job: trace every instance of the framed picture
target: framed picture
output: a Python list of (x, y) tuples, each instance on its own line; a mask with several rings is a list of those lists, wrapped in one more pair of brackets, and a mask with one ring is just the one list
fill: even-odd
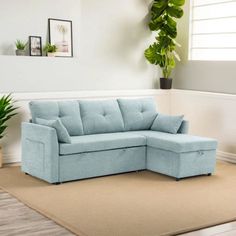
[(29, 36), (29, 55), (32, 56), (42, 56), (42, 40), (40, 36)]
[(72, 25), (72, 21), (68, 20), (54, 19), (50, 18), (49, 20), (48, 18), (49, 30), (49, 43), (55, 45), (56, 45), (57, 49), (56, 56), (61, 57), (73, 57), (73, 40)]

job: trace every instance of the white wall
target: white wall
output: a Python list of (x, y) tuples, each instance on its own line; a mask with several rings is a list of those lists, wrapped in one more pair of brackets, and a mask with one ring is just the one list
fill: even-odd
[(174, 87), (178, 89), (187, 89), (201, 91), (205, 91), (218, 92), (223, 93), (236, 94), (236, 71), (235, 69), (236, 65), (236, 61), (189, 61), (188, 59), (189, 23), (189, 16), (190, 8), (189, 4), (191, 0), (187, 0), (184, 9), (185, 13), (183, 17), (178, 23), (178, 36), (177, 41), (181, 43), (182, 47), (178, 50), (181, 56), (182, 61), (177, 66), (175, 70), (174, 76)]
[[(0, 0), (0, 14), (1, 18), (0, 25), (1, 32), (0, 43), (0, 54), (9, 56), (0, 56), (0, 92), (29, 92), (60, 91), (122, 89), (149, 89), (154, 87), (155, 79), (158, 77), (156, 68), (148, 64), (143, 55), (144, 49), (148, 46), (151, 39), (151, 34), (147, 26), (147, 22), (148, 6), (152, 0), (147, 0), (143, 1), (139, 0), (100, 0), (100, 1), (88, 0)], [(73, 21), (74, 46), (74, 51), (75, 57), (71, 59), (65, 58), (45, 58), (19, 57), (11, 56), (14, 52), (13, 44), (16, 39), (27, 40), (29, 35), (41, 35), (45, 44), (47, 37), (47, 22), (48, 18), (54, 18), (69, 19)]]

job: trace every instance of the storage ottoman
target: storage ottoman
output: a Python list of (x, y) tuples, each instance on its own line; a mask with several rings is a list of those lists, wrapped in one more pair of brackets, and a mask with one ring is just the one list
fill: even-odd
[(147, 140), (148, 149), (147, 150), (147, 169), (160, 173), (174, 177), (178, 180), (181, 178), (193, 176), (206, 174), (211, 175), (214, 171), (215, 166), (216, 162), (216, 153), (217, 141), (213, 139), (181, 134), (172, 135), (165, 133), (156, 132), (148, 135)]

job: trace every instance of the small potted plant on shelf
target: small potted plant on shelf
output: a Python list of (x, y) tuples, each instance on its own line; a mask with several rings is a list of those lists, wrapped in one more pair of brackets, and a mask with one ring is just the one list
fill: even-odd
[[(18, 108), (14, 106), (14, 102), (15, 102), (11, 96), (11, 94), (7, 94), (9, 95), (2, 96), (0, 99), (0, 141), (5, 135), (5, 131), (7, 128), (8, 127), (6, 123), (8, 120), (17, 114), (15, 111)], [(3, 160), (2, 147), (0, 143), (0, 145), (0, 169), (2, 166)]]
[(15, 44), (16, 48), (16, 55), (19, 56), (25, 56), (26, 54), (26, 47), (28, 43), (27, 41), (26, 43), (20, 40), (16, 40)]
[(160, 89), (171, 89), (172, 85), (172, 78), (170, 78), (171, 73), (175, 66), (175, 59), (180, 60), (180, 58), (176, 52), (176, 46), (180, 46), (175, 40), (177, 33), (177, 24), (174, 18), (181, 18), (183, 15), (183, 9), (181, 8), (184, 4), (186, 0), (154, 0), (152, 4), (150, 12), (151, 14), (151, 18), (149, 24), (149, 30), (157, 32), (156, 41), (146, 49), (144, 54), (146, 58), (150, 63), (155, 65), (159, 65), (162, 71), (163, 77), (160, 78)]
[(55, 45), (48, 43), (44, 46), (44, 51), (45, 51), (48, 57), (55, 57), (55, 56), (57, 49), (56, 45)]

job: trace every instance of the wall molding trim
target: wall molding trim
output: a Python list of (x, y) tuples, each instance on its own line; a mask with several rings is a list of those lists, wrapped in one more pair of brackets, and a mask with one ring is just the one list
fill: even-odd
[(177, 94), (180, 95), (184, 95), (197, 96), (201, 96), (209, 98), (226, 99), (235, 100), (236, 102), (236, 94), (232, 94), (220, 93), (209, 92), (193, 90), (186, 90), (176, 89), (172, 89), (171, 91), (171, 95)]
[[(133, 97), (142, 96), (149, 97), (147, 96), (166, 95), (170, 96), (169, 95), (171, 91), (166, 90), (154, 89), (146, 89), (142, 90), (96, 90), (76, 91), (72, 91), (50, 92), (35, 92), (28, 93), (30, 92), (20, 93), (14, 93), (14, 98), (18, 101), (40, 100), (44, 100), (51, 99), (55, 100), (60, 99), (68, 99), (89, 98), (99, 98), (120, 97)], [(0, 93), (0, 97), (1, 96), (7, 93)]]
[[(76, 91), (44, 92), (28, 92), (14, 93), (14, 98), (18, 101), (38, 100), (55, 99), (70, 99), (83, 98), (102, 97), (106, 98), (113, 97), (120, 97), (118, 96), (125, 97), (147, 96), (164, 95), (169, 95), (169, 96), (177, 94), (180, 95), (186, 95), (199, 96), (199, 95), (207, 97), (225, 99), (236, 100), (236, 94), (216, 93), (192, 90), (170, 89), (172, 90), (150, 89), (145, 89), (141, 90), (137, 89), (138, 90), (87, 90)], [(1, 96), (8, 93), (0, 93), (0, 97)]]
[(232, 163), (236, 163), (236, 154), (232, 153), (225, 152), (221, 151), (217, 151), (217, 159), (224, 161), (230, 162)]
[(3, 153), (3, 163), (7, 164), (10, 163), (15, 163), (20, 162), (19, 157), (19, 156), (12, 154), (7, 154)]

